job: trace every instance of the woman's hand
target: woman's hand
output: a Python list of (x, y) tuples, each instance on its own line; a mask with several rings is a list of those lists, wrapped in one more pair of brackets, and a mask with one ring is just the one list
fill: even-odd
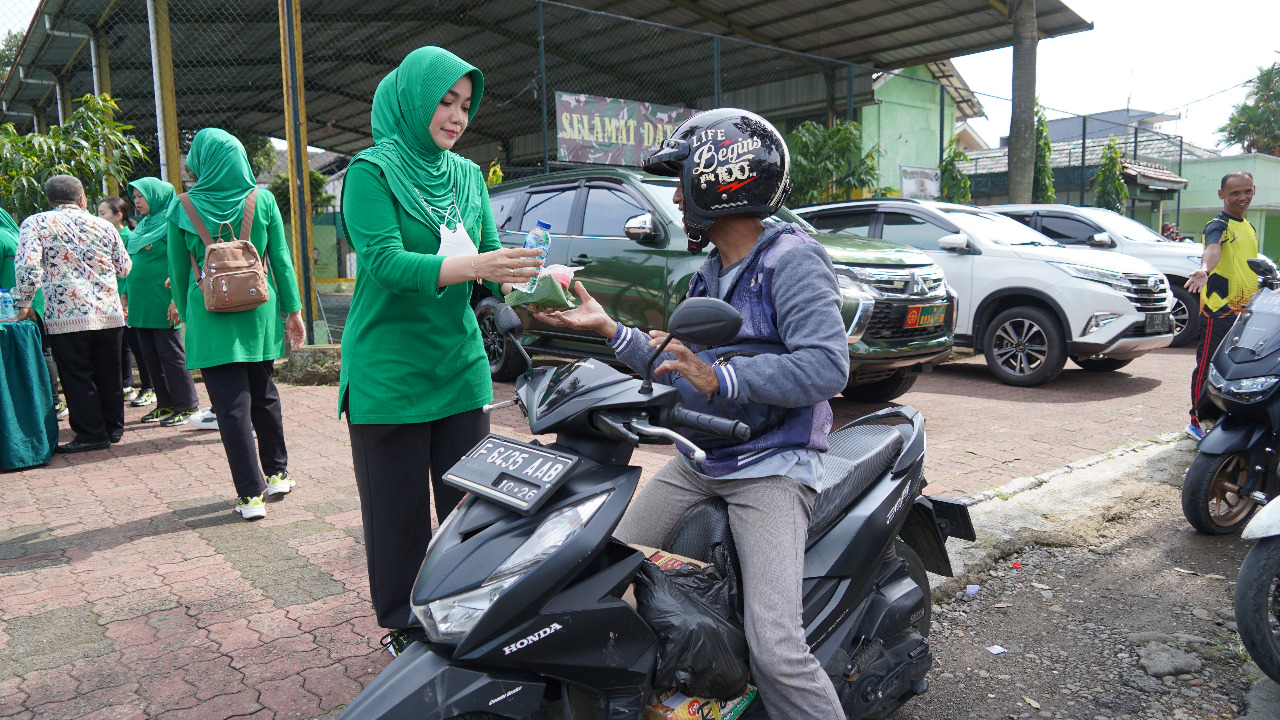
[(476, 279), (499, 283), (520, 283), (525, 282), (538, 275), (538, 269), (544, 262), (538, 257), (542, 252), (534, 248), (504, 248), (473, 256), (473, 268), (477, 275)]
[[(654, 371), (657, 376), (671, 372), (678, 372), (699, 392), (710, 394), (720, 392), (720, 385), (718, 377), (713, 367), (704, 362), (678, 340), (672, 339), (664, 350), (677, 356), (675, 360), (665, 360)], [(650, 347), (657, 349), (667, 337), (668, 332), (650, 331)]]
[(305, 340), (306, 332), (300, 309), (289, 314), (286, 320), (285, 327), (286, 336), (289, 341), (291, 350), (296, 350), (300, 348)]
[(172, 328), (178, 328), (183, 322), (180, 317), (175, 304), (171, 301), (167, 314), (168, 316), (168, 320)]
[(555, 327), (565, 327), (577, 330), (592, 330), (607, 338), (611, 338), (617, 333), (618, 325), (605, 311), (599, 302), (590, 295), (580, 281), (574, 283), (574, 291), (582, 302), (576, 309), (550, 311), (541, 308), (531, 307), (534, 317), (542, 322)]

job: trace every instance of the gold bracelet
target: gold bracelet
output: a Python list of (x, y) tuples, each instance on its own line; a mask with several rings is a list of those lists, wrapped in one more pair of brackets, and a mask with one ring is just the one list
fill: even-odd
[(478, 269), (477, 262), (478, 256), (473, 256), (471, 261), (471, 265), (473, 272), (475, 276), (474, 280), (478, 281), (482, 279)]

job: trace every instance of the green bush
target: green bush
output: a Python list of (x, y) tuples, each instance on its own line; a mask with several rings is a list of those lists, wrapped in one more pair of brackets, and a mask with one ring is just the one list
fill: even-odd
[(804, 122), (793, 131), (787, 141), (792, 161), (791, 178), (793, 189), (788, 205), (803, 206), (849, 197), (854, 190), (869, 190), (871, 195), (883, 196), (883, 189), (878, 187), (878, 159), (882, 153), (878, 144), (864, 153), (862, 147), (861, 128), (856, 122), (839, 120), (829, 129), (811, 121)]

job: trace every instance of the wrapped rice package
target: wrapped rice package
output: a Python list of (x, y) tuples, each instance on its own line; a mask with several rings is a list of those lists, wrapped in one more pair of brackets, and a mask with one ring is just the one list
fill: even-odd
[(523, 305), (532, 305), (552, 309), (572, 309), (577, 306), (573, 296), (569, 291), (574, 273), (583, 268), (558, 265), (550, 265), (540, 269), (537, 283), (532, 292), (525, 292), (522, 287), (518, 287), (504, 297), (505, 302), (512, 307)]

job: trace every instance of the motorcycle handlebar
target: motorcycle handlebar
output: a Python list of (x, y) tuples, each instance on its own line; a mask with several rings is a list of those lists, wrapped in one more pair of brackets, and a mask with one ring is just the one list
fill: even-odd
[(670, 410), (669, 423), (730, 440), (745, 441), (750, 438), (750, 428), (742, 422), (686, 409), (682, 406), (677, 405)]

